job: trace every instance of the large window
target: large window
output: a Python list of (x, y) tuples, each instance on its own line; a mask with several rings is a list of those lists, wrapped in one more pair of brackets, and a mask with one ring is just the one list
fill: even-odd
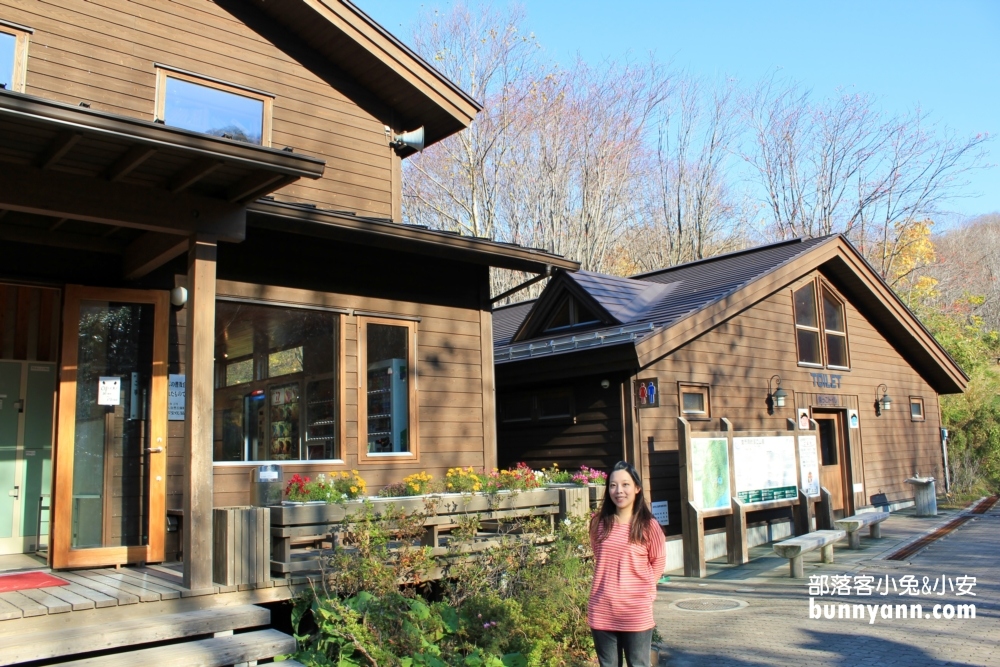
[(30, 30), (0, 22), (0, 87), (7, 90), (19, 92), (24, 92), (27, 61), (28, 41)]
[(157, 119), (168, 125), (212, 135), (264, 146), (270, 145), (272, 97), (267, 94), (219, 82), (165, 69), (157, 69)]
[(415, 403), (415, 323), (377, 318), (359, 317), (359, 371), (360, 379), (359, 424), (363, 429), (360, 461), (364, 462), (387, 456), (418, 456), (417, 422)]
[[(793, 302), (798, 360), (800, 364), (821, 367), (825, 366), (838, 369), (846, 369), (850, 367), (849, 358), (846, 320), (844, 303), (840, 300), (826, 287), (818, 288), (815, 280), (793, 291)], [(821, 293), (821, 310), (817, 298), (817, 292)]]
[(219, 462), (325, 460), (341, 460), (340, 442), (338, 333), (339, 315), (333, 312), (219, 300), (216, 307), (214, 461)]

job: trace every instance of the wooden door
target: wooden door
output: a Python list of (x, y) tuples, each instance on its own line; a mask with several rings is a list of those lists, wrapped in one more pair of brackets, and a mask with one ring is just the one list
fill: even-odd
[(51, 530), (52, 566), (57, 568), (101, 566), (164, 560), (167, 401), (168, 292), (69, 286), (66, 292), (58, 413), (54, 508)]
[(820, 476), (821, 485), (831, 493), (832, 510), (843, 512), (844, 517), (850, 513), (852, 504), (849, 492), (850, 486), (846, 471), (849, 469), (845, 444), (845, 433), (841, 412), (821, 413), (814, 411), (813, 417), (817, 423), (819, 432)]

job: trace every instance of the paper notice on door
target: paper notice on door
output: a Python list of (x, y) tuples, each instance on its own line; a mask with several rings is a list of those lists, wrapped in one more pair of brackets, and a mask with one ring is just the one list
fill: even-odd
[(120, 394), (121, 384), (121, 377), (111, 377), (99, 376), (98, 399), (98, 405), (116, 406), (120, 404), (121, 398)]

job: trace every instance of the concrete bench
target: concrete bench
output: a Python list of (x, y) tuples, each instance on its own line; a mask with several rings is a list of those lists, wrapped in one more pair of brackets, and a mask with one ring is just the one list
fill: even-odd
[(833, 544), (846, 536), (846, 532), (842, 530), (819, 530), (804, 535), (788, 539), (774, 544), (773, 549), (779, 556), (790, 559), (790, 577), (795, 578), (804, 578), (804, 571), (802, 557), (805, 553), (820, 549), (823, 563), (833, 563)]
[(866, 526), (870, 528), (870, 536), (877, 539), (881, 537), (880, 527), (880, 523), (889, 518), (890, 512), (869, 512), (834, 521), (837, 528), (847, 531), (848, 540), (850, 549), (860, 549), (860, 530)]

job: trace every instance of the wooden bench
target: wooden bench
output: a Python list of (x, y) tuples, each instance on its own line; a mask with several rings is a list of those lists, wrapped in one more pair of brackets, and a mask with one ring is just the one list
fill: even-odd
[(834, 543), (844, 538), (847, 533), (843, 530), (819, 530), (804, 535), (788, 539), (774, 544), (773, 549), (779, 556), (790, 559), (790, 577), (795, 578), (804, 578), (804, 571), (802, 557), (805, 553), (820, 549), (823, 563), (834, 563), (833, 550)]
[(847, 531), (849, 549), (860, 549), (860, 531), (863, 527), (868, 526), (870, 530), (870, 536), (876, 539), (881, 538), (880, 523), (889, 518), (890, 512), (868, 512), (837, 520), (835, 522), (836, 528)]

